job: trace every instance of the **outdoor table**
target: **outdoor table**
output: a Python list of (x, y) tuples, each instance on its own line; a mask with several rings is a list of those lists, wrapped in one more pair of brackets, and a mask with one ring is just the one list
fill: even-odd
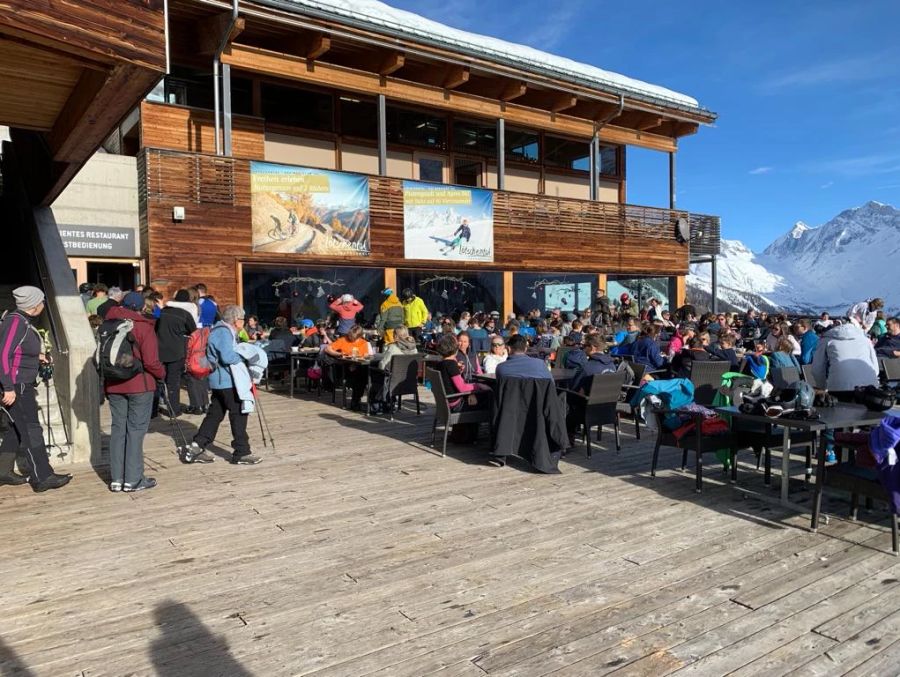
[[(782, 427), (782, 465), (780, 489), (780, 500), (783, 505), (790, 506), (788, 491), (790, 467), (790, 436), (792, 430), (814, 432), (831, 431), (860, 426), (877, 425), (888, 412), (870, 411), (864, 405), (840, 403), (832, 407), (824, 407), (816, 409), (819, 415), (818, 419), (808, 420), (769, 417), (761, 414), (747, 414), (732, 406), (715, 408), (718, 413), (728, 415), (733, 419), (751, 423), (776, 425)], [(824, 453), (820, 448), (817, 453)]]
[(297, 364), (301, 361), (308, 361), (314, 363), (318, 357), (320, 352), (319, 348), (301, 348), (295, 351), (292, 348), (290, 355), (290, 386), (289, 395), (292, 399), (294, 395), (294, 385), (296, 374)]

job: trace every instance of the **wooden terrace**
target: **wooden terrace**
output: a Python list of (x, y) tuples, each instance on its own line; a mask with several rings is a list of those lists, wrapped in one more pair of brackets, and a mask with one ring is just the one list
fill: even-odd
[[(22, 487), (0, 489), (3, 588), (0, 630), (0, 675), (412, 675), (783, 675), (895, 675), (900, 661), (900, 561), (888, 553), (890, 538), (877, 510), (856, 523), (833, 516), (847, 513), (846, 501), (830, 500), (831, 521), (816, 534), (807, 531), (808, 518), (736, 490), (709, 468), (703, 495), (694, 494), (692, 477), (676, 470), (678, 451), (663, 451), (659, 477), (648, 477), (652, 434), (635, 441), (627, 424), (622, 453), (613, 452), (609, 433), (588, 462), (580, 446), (561, 463), (562, 475), (542, 476), (518, 467), (490, 468), (478, 448), (452, 447), (446, 460), (428, 449), (432, 408), (419, 417), (405, 411), (393, 423), (341, 410), (324, 398), (261, 394), (278, 451), (263, 448), (255, 419), (253, 440), (266, 462), (254, 467), (180, 465), (165, 418), (152, 422), (145, 458), (160, 487), (138, 495), (110, 494), (99, 474), (84, 466), (66, 490), (37, 495)], [(756, 470), (744, 464), (739, 481), (758, 488)], [(183, 422), (190, 435), (200, 420), (190, 416)]]

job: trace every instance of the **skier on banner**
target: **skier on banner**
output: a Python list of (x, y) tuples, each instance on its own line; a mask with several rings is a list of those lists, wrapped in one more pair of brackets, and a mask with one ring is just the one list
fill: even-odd
[(463, 218), (459, 226), (453, 233), (453, 240), (440, 252), (445, 256), (454, 249), (460, 246), (463, 239), (468, 243), (471, 238), (471, 229), (467, 218)]

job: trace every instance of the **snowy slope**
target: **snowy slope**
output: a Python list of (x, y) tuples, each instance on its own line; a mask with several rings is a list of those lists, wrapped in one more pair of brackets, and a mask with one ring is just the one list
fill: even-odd
[[(896, 312), (900, 306), (900, 274), (896, 265), (900, 251), (900, 210), (878, 202), (871, 202), (844, 211), (823, 225), (814, 229), (799, 221), (784, 235), (777, 239), (760, 254), (755, 254), (738, 241), (723, 240), (718, 269), (721, 299), (739, 307), (749, 305), (739, 302), (742, 293), (748, 292), (760, 297), (760, 303), (795, 311), (826, 310), (833, 313), (843, 313), (853, 302), (877, 296), (884, 298), (888, 312)], [(689, 287), (710, 291), (710, 266), (693, 266), (688, 281)]]
[(460, 49), (494, 60), (504, 60), (535, 73), (551, 73), (556, 77), (562, 77), (578, 84), (602, 87), (691, 109), (701, 108), (696, 99), (663, 87), (631, 78), (526, 46), (450, 27), (408, 11), (397, 9), (377, 0), (259, 0), (264, 4), (306, 13), (339, 18), (349, 23), (381, 31), (385, 31), (421, 40), (428, 40), (445, 47)]

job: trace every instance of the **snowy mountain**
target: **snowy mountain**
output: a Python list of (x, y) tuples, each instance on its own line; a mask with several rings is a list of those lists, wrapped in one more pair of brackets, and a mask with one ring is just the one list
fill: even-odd
[[(798, 312), (820, 312), (843, 313), (853, 302), (877, 296), (884, 297), (888, 312), (896, 312), (900, 306), (900, 274), (895, 266), (900, 249), (900, 209), (874, 201), (842, 212), (825, 224), (814, 228), (800, 221), (758, 255), (737, 240), (723, 240), (718, 265), (719, 299), (725, 303), (742, 310), (751, 305), (764, 310), (781, 309)], [(694, 265), (688, 278), (688, 287), (701, 295), (710, 293), (710, 265)]]

